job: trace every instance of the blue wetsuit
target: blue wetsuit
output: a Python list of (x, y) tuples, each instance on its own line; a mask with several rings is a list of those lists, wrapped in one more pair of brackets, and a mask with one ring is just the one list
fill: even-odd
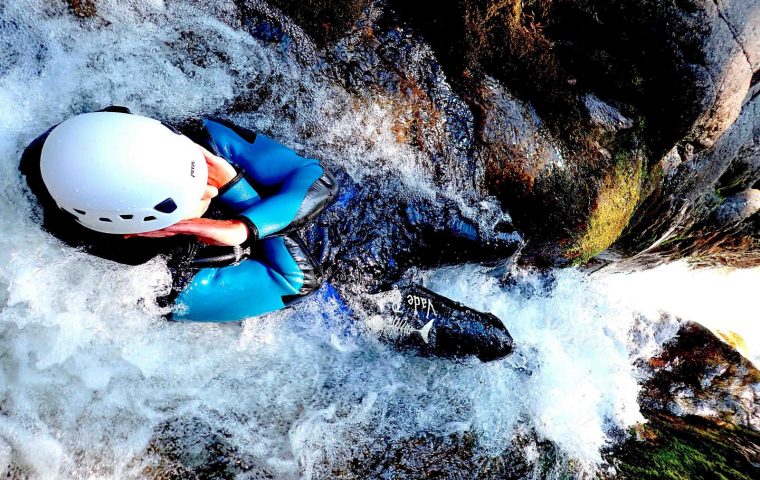
[[(293, 151), (262, 135), (256, 135), (214, 120), (204, 120), (205, 129), (209, 137), (208, 145), (214, 153), (226, 159), (240, 171), (239, 175), (222, 189), (218, 199), (227, 209), (248, 225), (250, 236), (259, 239), (250, 257), (234, 265), (201, 269), (177, 297), (174, 318), (180, 320), (207, 321), (233, 321), (277, 310), (315, 289), (319, 283), (310, 260), (298, 243), (289, 237), (275, 235), (290, 231), (308, 221), (333, 200), (337, 189), (334, 180), (326, 173), (317, 160), (300, 157)], [(268, 195), (258, 193), (264, 191), (272, 192)]]
[[(222, 120), (205, 119), (200, 126), (188, 127), (186, 134), (198, 143), (227, 160), (237, 169), (238, 175), (220, 190), (207, 215), (213, 218), (238, 218), (249, 228), (249, 240), (242, 247), (211, 247), (201, 244), (192, 236), (178, 236), (164, 239), (132, 238), (96, 232), (81, 225), (74, 216), (59, 208), (44, 185), (39, 166), (42, 148), (52, 128), (33, 141), (24, 151), (19, 167), (41, 208), (43, 228), (69, 245), (99, 257), (131, 265), (139, 265), (159, 255), (166, 257), (173, 276), (172, 294), (160, 301), (168, 305), (174, 300), (172, 319), (195, 321), (235, 321), (283, 308), (317, 289), (321, 282), (319, 270), (296, 237), (287, 235), (307, 223), (332, 202), (337, 193), (337, 184), (334, 178), (322, 168), (319, 161), (298, 156), (295, 152), (264, 136)], [(130, 114), (128, 108), (112, 106), (102, 110)]]

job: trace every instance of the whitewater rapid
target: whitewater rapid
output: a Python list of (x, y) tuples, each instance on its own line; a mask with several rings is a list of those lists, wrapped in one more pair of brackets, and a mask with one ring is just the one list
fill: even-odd
[(147, 476), (164, 429), (187, 421), (224, 434), (225, 442), (278, 478), (326, 478), (331, 469), (373, 445), (420, 434), (476, 433), (478, 453), (496, 454), (527, 428), (559, 446), (562, 460), (590, 473), (601, 460), (600, 449), (642, 418), (636, 400), (640, 379), (634, 361), (652, 356), (677, 330), (679, 317), (744, 332), (750, 358), (758, 364), (760, 343), (753, 298), (760, 272), (690, 271), (681, 264), (639, 273), (589, 276), (573, 269), (544, 274), (521, 270), (509, 284), (475, 264), (421, 273), (431, 289), (498, 316), (516, 339), (516, 354), (491, 364), (426, 359), (400, 353), (368, 337), (352, 333), (363, 318), (346, 318), (331, 300), (317, 296), (289, 310), (231, 325), (166, 323), (153, 299), (169, 287), (169, 272), (159, 259), (136, 268), (106, 263), (64, 247), (40, 230), (16, 168), (22, 148), (38, 134), (72, 114), (113, 104), (130, 106), (137, 113), (172, 121), (199, 114), (224, 113), (240, 89), (266, 90), (254, 111), (236, 112), (233, 118), (286, 144), (344, 168), (357, 180), (374, 174), (402, 177), (407, 188), (425, 192), (447, 187), (433, 184), (428, 160), (393, 134), (394, 113), (375, 97), (353, 96), (331, 82), (309, 63), (315, 55), (293, 25), (292, 42), (305, 45), (301, 50), (256, 40), (227, 18), (235, 2), (215, 2), (211, 8), (192, 1), (129, 0), (98, 2), (99, 20), (82, 21), (65, 12), (64, 2), (21, 0), (0, 6), (0, 258), (0, 473), (38, 478), (137, 478)]

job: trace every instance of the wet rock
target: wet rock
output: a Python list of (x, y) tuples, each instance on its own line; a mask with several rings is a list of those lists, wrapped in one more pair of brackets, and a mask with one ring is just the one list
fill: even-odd
[(749, 189), (734, 195), (724, 200), (718, 208), (715, 213), (717, 221), (723, 225), (739, 223), (756, 213), (760, 208), (760, 190), (754, 189)]
[[(585, 262), (605, 250), (617, 240), (627, 226), (641, 197), (644, 168), (644, 159), (638, 151), (611, 151), (596, 142), (590, 144), (582, 159), (575, 157), (564, 148), (545, 140), (532, 142), (529, 128), (520, 131), (520, 139), (512, 142), (506, 135), (482, 146), (478, 153), (486, 165), (487, 183), (493, 191), (497, 191), (514, 218), (516, 227), (528, 237), (529, 244), (523, 252), (521, 261), (541, 266)], [(513, 120), (502, 120), (501, 129), (508, 129)], [(521, 148), (528, 143), (530, 148)]]
[[(641, 408), (654, 412), (666, 412), (670, 415), (684, 416), (691, 415), (751, 428), (760, 432), (760, 372), (746, 359), (733, 348), (700, 325), (687, 323), (681, 329), (675, 339), (665, 345), (661, 354), (649, 360), (644, 369), (650, 377), (644, 384), (640, 397)], [(741, 340), (734, 334), (726, 332), (724, 336), (727, 340), (736, 342)]]
[(391, 129), (399, 142), (413, 145), (431, 160), (437, 180), (443, 184), (455, 183), (464, 194), (482, 190), (482, 174), (471, 160), (469, 155), (473, 142), (473, 116), (465, 101), (452, 90), (438, 61), (419, 36), (392, 12), (375, 3), (360, 19), (355, 30), (336, 44), (328, 53), (331, 74), (351, 91), (359, 95), (372, 95), (378, 97), (378, 102), (388, 106), (394, 112), (396, 120)]
[(261, 461), (241, 452), (229, 444), (227, 432), (221, 431), (200, 418), (176, 418), (158, 426), (141, 462), (142, 472), (147, 478), (167, 480), (190, 479), (229, 479), (238, 478), (243, 475), (247, 478), (258, 480), (272, 479), (277, 478), (260, 465)]
[(323, 46), (335, 41), (345, 34), (353, 27), (365, 8), (370, 4), (372, 0), (305, 0), (297, 2), (286, 0), (269, 0), (271, 4), (279, 8), (290, 17), (310, 35), (318, 45)]
[[(486, 156), (499, 146), (511, 152), (484, 158), (489, 174), (489, 180), (495, 182), (509, 181), (510, 177), (517, 177), (509, 188), (524, 190), (524, 194), (530, 193), (535, 183), (536, 178), (555, 167), (561, 168), (565, 167), (560, 145), (552, 141), (543, 122), (531, 104), (518, 99), (496, 82), (487, 80), (479, 89), (478, 105), (483, 111), (479, 130), (480, 140), (484, 145), (483, 152)], [(504, 189), (495, 184), (492, 189)]]
[(633, 126), (633, 121), (627, 118), (616, 108), (604, 102), (593, 94), (588, 94), (583, 97), (583, 101), (592, 122), (612, 132), (622, 129), (627, 129)]
[[(463, 91), (472, 90), (486, 74), (502, 82), (521, 99), (531, 101), (539, 113), (556, 132), (571, 132), (583, 116), (578, 100), (578, 87), (561, 64), (550, 39), (545, 33), (545, 26), (551, 14), (551, 1), (543, 0), (490, 2), (485, 0), (403, 2), (394, 0), (389, 3), (431, 44), (449, 77)], [(562, 118), (554, 119), (548, 112), (561, 112)]]
[(545, 124), (531, 103), (519, 99), (497, 82), (488, 78), (476, 90), (470, 101), (480, 114), (476, 127), (478, 141), (475, 147), (475, 158), (484, 165), (486, 184), (491, 192), (496, 193), (513, 216), (517, 228), (528, 236), (530, 245), (523, 253), (523, 261), (541, 264), (547, 259), (562, 259), (564, 249), (577, 237), (580, 220), (588, 217), (591, 199), (598, 184), (593, 175), (587, 175), (588, 182), (577, 182), (574, 177), (579, 172), (573, 158), (567, 159), (567, 152), (562, 143), (553, 138)]
[(74, 14), (80, 17), (85, 18), (94, 17), (97, 13), (97, 0), (67, 0), (69, 4), (70, 8)]

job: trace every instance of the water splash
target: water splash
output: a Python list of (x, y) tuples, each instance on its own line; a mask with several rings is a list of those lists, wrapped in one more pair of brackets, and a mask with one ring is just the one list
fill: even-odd
[(609, 292), (615, 292), (620, 301), (650, 317), (662, 312), (701, 324), (710, 329), (719, 337), (736, 348), (756, 366), (760, 366), (760, 315), (754, 305), (760, 278), (760, 268), (745, 269), (715, 268), (693, 269), (685, 262), (678, 262), (633, 274), (603, 275), (599, 280)]

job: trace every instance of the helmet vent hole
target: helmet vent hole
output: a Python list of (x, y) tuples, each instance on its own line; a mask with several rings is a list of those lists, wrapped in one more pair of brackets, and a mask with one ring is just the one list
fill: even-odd
[(154, 216), (147, 216), (142, 220), (147, 221), (151, 221), (156, 220), (156, 217)]
[(153, 207), (159, 212), (168, 214), (174, 212), (177, 208), (176, 204), (172, 198), (168, 198)]
[(131, 214), (121, 214), (120, 217), (121, 218), (125, 220), (129, 220), (133, 218), (133, 215)]
[(85, 215), (86, 213), (85, 211), (78, 209), (74, 208), (73, 210), (78, 213), (82, 215)]
[(101, 221), (104, 222), (112, 222), (112, 220), (110, 218), (102, 217), (98, 219)]

